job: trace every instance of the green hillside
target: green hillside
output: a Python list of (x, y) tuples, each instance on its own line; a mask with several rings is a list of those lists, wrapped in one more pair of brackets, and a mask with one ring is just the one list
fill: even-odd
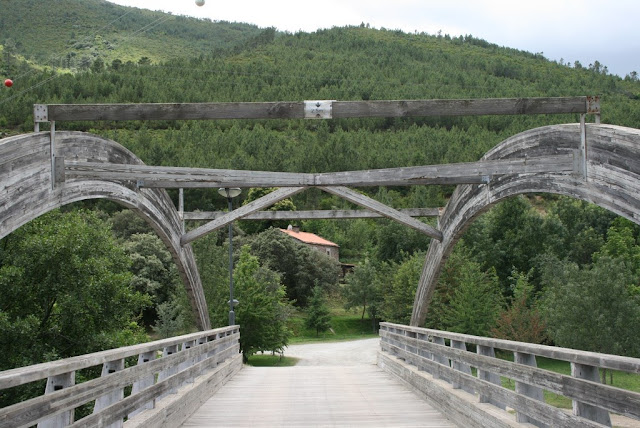
[(217, 50), (235, 46), (260, 31), (257, 27), (252, 25), (202, 20), (116, 5), (103, 0), (3, 0), (0, 16), (0, 44), (39, 64), (65, 68), (77, 68), (88, 67), (99, 58), (108, 65), (114, 60), (137, 62), (146, 57), (153, 63), (178, 58), (183, 58), (210, 54)]

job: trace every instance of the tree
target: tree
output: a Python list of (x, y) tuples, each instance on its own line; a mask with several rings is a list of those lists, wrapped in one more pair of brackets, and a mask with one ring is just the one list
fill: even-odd
[(279, 229), (271, 228), (250, 239), (251, 252), (258, 257), (262, 264), (281, 274), (281, 279), (286, 288), (287, 297), (300, 307), (305, 307), (314, 286), (318, 285), (326, 290), (336, 289), (337, 285), (340, 267), (334, 259), (299, 242), (283, 233)]
[(353, 273), (348, 274), (345, 279), (346, 283), (342, 290), (345, 301), (345, 309), (350, 309), (356, 307), (362, 307), (362, 311), (361, 320), (364, 320), (364, 316), (367, 311), (372, 321), (373, 329), (375, 332), (376, 319), (379, 315), (380, 309), (382, 302), (382, 295), (377, 276), (376, 268), (368, 257), (362, 265), (355, 267)]
[[(94, 212), (76, 211), (65, 213), (54, 211), (28, 223), (4, 239), (0, 256), (0, 338), (0, 370), (83, 354), (122, 345), (122, 337), (140, 342), (144, 336), (137, 324), (137, 315), (150, 301), (131, 287), (131, 275), (128, 270), (129, 260), (124, 252), (117, 244), (107, 223), (99, 219)], [(127, 335), (122, 331), (130, 331), (134, 335)]]
[(409, 324), (413, 308), (416, 291), (424, 261), (424, 253), (416, 253), (411, 256), (406, 258), (399, 264), (389, 264), (386, 268), (388, 279), (391, 285), (384, 294), (384, 303), (382, 311), (383, 319), (392, 322), (403, 324)]
[(289, 313), (289, 306), (286, 300), (284, 288), (281, 284), (279, 274), (259, 265), (258, 258), (250, 254), (248, 246), (242, 246), (239, 259), (234, 271), (235, 296), (239, 302), (235, 309), (237, 322), (240, 326), (240, 346), (244, 361), (247, 362), (250, 356), (260, 351), (266, 351), (279, 352), (286, 346), (291, 333), (287, 328), (286, 323)]
[(476, 262), (470, 260), (461, 264), (457, 278), (457, 284), (453, 290), (449, 303), (442, 311), (442, 325), (445, 330), (485, 337), (494, 326), (502, 307), (502, 296), (497, 276), (493, 270), (485, 272), (481, 270), (480, 265)]
[(546, 260), (543, 281), (546, 288), (543, 303), (543, 311), (550, 335), (556, 344), (560, 346), (596, 352), (635, 357), (640, 356), (640, 333), (637, 327), (640, 322), (640, 296), (632, 292), (630, 285), (637, 283), (637, 276), (627, 262), (602, 255), (593, 266), (581, 268), (574, 263), (566, 262), (550, 257)]
[[(126, 253), (131, 259), (132, 284), (135, 290), (150, 297), (152, 304), (143, 311), (143, 321), (146, 326), (152, 326), (158, 318), (158, 309), (160, 305), (174, 299), (177, 294), (181, 294), (184, 290), (173, 258), (163, 243), (156, 235), (149, 233), (138, 233), (130, 236), (122, 245)], [(178, 300), (173, 305), (176, 310), (188, 313), (191, 311), (187, 308), (180, 308)]]
[(547, 339), (546, 330), (546, 324), (542, 318), (541, 314), (537, 307), (533, 294), (533, 287), (529, 282), (529, 275), (522, 273), (514, 272), (513, 279), (515, 283), (512, 303), (509, 307), (501, 312), (495, 326), (491, 331), (492, 336), (497, 338), (537, 344), (543, 343)]
[(307, 311), (307, 315), (305, 321), (305, 326), (310, 329), (315, 329), (318, 336), (320, 331), (321, 332), (325, 331), (330, 328), (330, 321), (331, 319), (329, 310), (326, 304), (326, 301), (323, 290), (320, 286), (315, 286), (313, 290)]

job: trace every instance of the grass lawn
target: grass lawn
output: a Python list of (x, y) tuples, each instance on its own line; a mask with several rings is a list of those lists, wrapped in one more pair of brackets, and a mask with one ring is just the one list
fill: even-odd
[(253, 354), (249, 359), (247, 364), (251, 366), (258, 367), (284, 367), (293, 366), (297, 364), (298, 358), (275, 355), (267, 354)]
[(289, 343), (294, 344), (346, 340), (352, 340), (378, 337), (378, 333), (373, 331), (372, 323), (367, 315), (361, 320), (361, 309), (348, 311), (343, 308), (341, 300), (337, 298), (330, 298), (328, 302), (328, 306), (331, 316), (330, 329), (324, 332), (320, 332), (317, 334), (315, 330), (308, 329), (304, 326), (305, 318), (305, 313), (302, 311), (297, 311), (288, 319), (288, 326), (293, 333)]

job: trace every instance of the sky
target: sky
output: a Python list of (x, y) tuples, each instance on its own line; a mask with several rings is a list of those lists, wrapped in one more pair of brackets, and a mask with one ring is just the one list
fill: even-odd
[(471, 35), (499, 45), (542, 54), (548, 59), (572, 64), (578, 60), (584, 67), (597, 61), (608, 67), (609, 72), (623, 77), (632, 71), (640, 72), (640, 0), (538, 0), (534, 2), (521, 0), (273, 0), (205, 0), (203, 7), (198, 7), (194, 0), (108, 0), (116, 4), (169, 12), (175, 15), (185, 15), (217, 21), (243, 22), (290, 32), (309, 31), (337, 26), (368, 24), (374, 28), (400, 29), (406, 32), (426, 32), (430, 34)]

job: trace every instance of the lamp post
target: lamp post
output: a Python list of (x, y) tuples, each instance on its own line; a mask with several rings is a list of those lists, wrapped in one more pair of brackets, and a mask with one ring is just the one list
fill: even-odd
[[(229, 325), (235, 325), (235, 316), (234, 307), (237, 302), (234, 298), (233, 287), (233, 258), (232, 235), (232, 222), (230, 222), (228, 226), (229, 248), (229, 268), (230, 288), (229, 311)], [(228, 210), (230, 213), (233, 209), (232, 204), (232, 198), (237, 197), (241, 192), (241, 188), (220, 188), (217, 192), (228, 200)]]

